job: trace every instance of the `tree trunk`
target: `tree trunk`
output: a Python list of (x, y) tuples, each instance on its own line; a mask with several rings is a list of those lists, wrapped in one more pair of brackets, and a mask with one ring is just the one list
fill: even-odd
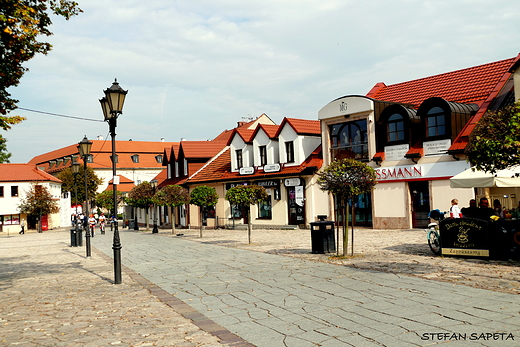
[(203, 237), (202, 233), (203, 227), (203, 209), (201, 205), (199, 209), (200, 213), (200, 224), (199, 237), (201, 238)]
[(149, 231), (149, 209), (147, 206), (146, 210), (146, 214), (145, 216), (146, 222), (146, 231)]
[(175, 234), (175, 221), (176, 223), (175, 208), (176, 208), (175, 206), (171, 206), (171, 217), (172, 231), (172, 235)]
[(252, 226), (250, 210), (250, 205), (247, 209), (248, 223), (248, 241), (250, 245), (252, 243), (251, 238), (251, 234)]

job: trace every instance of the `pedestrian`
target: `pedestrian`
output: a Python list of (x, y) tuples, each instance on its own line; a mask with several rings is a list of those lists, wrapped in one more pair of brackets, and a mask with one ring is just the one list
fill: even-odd
[(93, 214), (90, 214), (90, 219), (89, 217), (88, 222), (91, 232), (91, 236), (94, 237), (95, 231), (95, 226), (97, 222)]
[(450, 209), (450, 217), (453, 218), (461, 218), (462, 216), (462, 214), (460, 209), (458, 206), (458, 200), (456, 199), (452, 199), (451, 202), (452, 205)]
[(498, 199), (494, 199), (493, 204), (494, 205), (493, 207), (495, 215), (501, 218), (504, 218), (504, 212), (502, 208), (502, 206), (499, 200)]
[(465, 207), (461, 209), (461, 210), (463, 217), (468, 218), (478, 218), (479, 209), (477, 206), (476, 200), (474, 199), (470, 199), (469, 203), (469, 207)]
[(26, 223), (24, 219), (22, 219), (21, 224), (21, 232), (20, 230), (19, 234), (24, 234), (25, 232)]
[(481, 199), (480, 197), (478, 216), (479, 219), (483, 219), (484, 220), (489, 221), (490, 217), (494, 215), (495, 215), (495, 211), (489, 205), (489, 201), (486, 197), (482, 197)]
[(103, 211), (98, 218), (100, 229), (101, 234), (103, 235), (105, 234), (105, 230), (106, 216), (105, 218)]

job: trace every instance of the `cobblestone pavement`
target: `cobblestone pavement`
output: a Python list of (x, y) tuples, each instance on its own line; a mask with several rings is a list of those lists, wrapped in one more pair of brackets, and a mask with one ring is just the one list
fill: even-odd
[[(437, 281), (386, 271), (375, 271), (331, 264), (304, 258), (311, 258), (309, 231), (253, 231), (253, 245), (247, 244), (247, 231), (216, 230), (203, 232), (203, 237), (199, 239), (197, 230), (181, 230), (174, 235), (162, 229), (158, 235), (147, 232), (122, 231), (123, 263), (137, 273), (195, 309), (207, 318), (258, 347), (287, 346), (295, 347), (316, 346), (427, 346), (448, 343), (452, 346), (519, 346), (520, 326), (520, 303), (517, 295), (475, 288), (454, 282)], [(401, 252), (394, 249), (395, 243), (381, 247), (389, 253), (373, 263), (396, 262)], [(94, 245), (107, 255), (111, 254), (111, 246), (97, 237)], [(293, 254), (292, 258), (269, 253)], [(362, 245), (361, 231), (355, 239)], [(352, 259), (372, 258), (372, 254)], [(282, 244), (273, 240), (280, 239)]]
[[(344, 259), (325, 254), (311, 254), (310, 230), (252, 230), (252, 244), (248, 243), (247, 230), (204, 230), (201, 239), (198, 230), (176, 230), (176, 234), (184, 234), (180, 237), (194, 241), (288, 256), (372, 270), (408, 275), (422, 278), (442, 281), (513, 294), (520, 294), (520, 261), (489, 260), (465, 258), (436, 256), (431, 252), (427, 243), (425, 232), (421, 229), (401, 230), (381, 230), (369, 228), (355, 227), (354, 232), (354, 257), (350, 256), (351, 247), (348, 251), (348, 257)], [(165, 235), (172, 236), (170, 231), (161, 230)], [(352, 230), (349, 230), (349, 238), (352, 239)]]
[[(0, 346), (298, 346), (424, 346), (448, 343), (452, 346), (520, 346), (520, 306), (518, 302), (519, 286), (519, 262), (475, 260), (432, 256), (422, 230), (379, 230), (355, 228), (354, 256), (343, 259), (321, 254), (311, 254), (310, 230), (252, 230), (252, 244), (248, 243), (247, 230), (204, 230), (201, 239), (198, 230), (160, 230), (159, 234), (122, 230), (123, 284), (113, 285), (112, 240), (110, 232), (92, 238), (93, 250), (91, 259), (85, 258), (85, 247), (71, 247), (68, 230), (7, 236), (0, 233)], [(272, 257), (273, 253), (288, 257)]]
[[(127, 269), (123, 274), (123, 284), (113, 285), (113, 265), (110, 259), (94, 249), (91, 258), (85, 258), (85, 247), (70, 247), (70, 238), (68, 230), (39, 233), (30, 232), (23, 235), (0, 236), (0, 346), (161, 346), (234, 346), (238, 344), (220, 344), (221, 339), (200, 328), (178, 312), (193, 316), (194, 310), (164, 295), (160, 290)], [(176, 308), (177, 312), (170, 307), (165, 302)]]

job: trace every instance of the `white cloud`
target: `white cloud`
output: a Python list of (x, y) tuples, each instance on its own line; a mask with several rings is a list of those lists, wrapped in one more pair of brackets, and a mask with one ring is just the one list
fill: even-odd
[[(313, 0), (191, 1), (151, 0), (147, 1), (79, 0), (84, 13), (68, 21), (56, 18), (52, 31), (56, 34), (49, 38), (55, 49), (47, 56), (39, 56), (28, 64), (31, 70), (11, 92), (20, 100), (20, 107), (96, 119), (103, 118), (98, 100), (115, 77), (129, 92), (123, 114), (118, 123), (118, 139), (179, 141), (180, 137), (195, 140), (216, 137), (221, 130), (233, 128), (241, 118), (265, 113), (278, 123), (285, 117), (316, 119), (318, 110), (331, 100), (347, 94), (365, 95), (377, 81), (390, 84), (512, 57), (519, 53), (511, 38), (519, 36), (520, 20), (516, 0), (500, 0), (493, 3), (481, 1), (374, 0), (365, 2), (350, 0)], [(70, 120), (20, 111), (28, 120), (4, 134), (13, 162), (26, 162), (36, 155), (80, 141), (85, 133), (90, 139), (108, 132), (108, 126), (102, 123)]]

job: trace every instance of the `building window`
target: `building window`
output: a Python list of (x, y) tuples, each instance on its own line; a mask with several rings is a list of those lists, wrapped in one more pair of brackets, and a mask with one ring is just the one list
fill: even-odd
[(11, 197), (18, 197), (18, 186), (11, 186)]
[(0, 197), (4, 197), (4, 187), (2, 186), (0, 186)]
[(426, 131), (427, 137), (431, 137), (446, 136), (446, 119), (445, 114), (443, 109), (439, 107), (433, 107), (427, 112), (426, 117)]
[(331, 146), (333, 159), (353, 158), (359, 160), (368, 160), (368, 146), (367, 119), (362, 120), (332, 125), (330, 126)]
[(94, 162), (93, 157), (92, 153), (91, 155), (90, 153), (86, 158), (87, 163), (92, 163)]
[(237, 170), (243, 167), (243, 161), (242, 150), (240, 149), (235, 151), (236, 155)]
[(293, 141), (289, 141), (291, 142), (285, 142), (286, 160), (287, 163), (294, 163), (294, 145)]
[(260, 158), (260, 166), (264, 166), (267, 165), (267, 150), (266, 146), (259, 146)]
[(271, 200), (270, 189), (268, 189), (268, 194), (269, 194), (266, 200), (261, 202), (258, 204), (259, 218), (262, 219), (272, 219), (272, 209)]
[(155, 157), (155, 158), (157, 162), (158, 163), (162, 163), (163, 161), (163, 157), (162, 155), (158, 155), (156, 156)]
[(133, 163), (139, 163), (139, 155), (137, 154), (133, 155), (131, 157)]
[(388, 118), (387, 124), (387, 128), (388, 142), (401, 141), (405, 139), (405, 128), (403, 116), (397, 113), (395, 113)]

